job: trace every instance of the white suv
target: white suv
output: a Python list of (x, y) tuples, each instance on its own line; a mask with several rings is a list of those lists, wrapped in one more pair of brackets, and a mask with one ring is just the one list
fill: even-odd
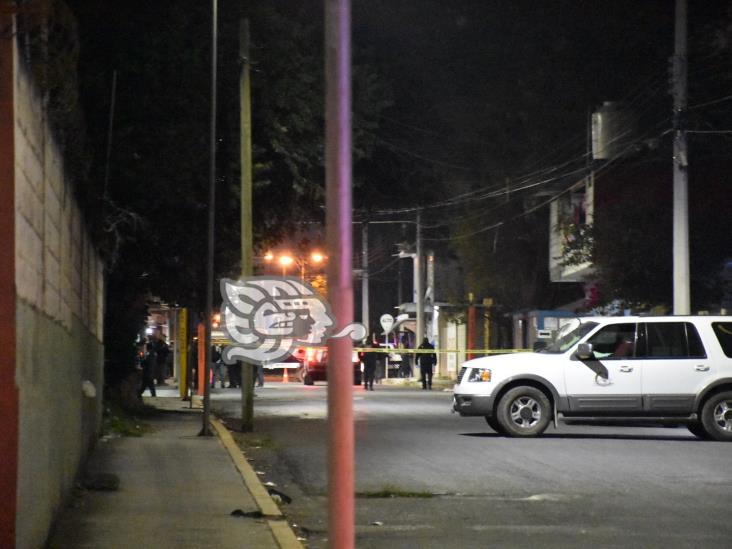
[(686, 424), (691, 432), (700, 437), (732, 442), (732, 316), (677, 316), (672, 317), (593, 317), (577, 318), (564, 326), (552, 344), (538, 351), (483, 357), (465, 362), (460, 371), (454, 390), (453, 410), (464, 416), (484, 416), (490, 427), (502, 434), (519, 437), (540, 435), (559, 414), (566, 418), (621, 418), (626, 421), (668, 420)]

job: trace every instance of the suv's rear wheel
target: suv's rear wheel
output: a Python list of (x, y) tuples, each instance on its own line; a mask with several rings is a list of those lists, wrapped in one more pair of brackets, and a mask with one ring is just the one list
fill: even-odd
[(500, 400), (497, 407), (497, 418), (499, 426), (505, 434), (515, 437), (530, 437), (539, 435), (546, 429), (550, 421), (551, 411), (550, 401), (542, 391), (534, 387), (528, 386), (519, 386), (508, 391)]
[(303, 381), (304, 385), (306, 385), (310, 386), (314, 384), (314, 382), (313, 378), (310, 373), (306, 372), (303, 375)]
[(732, 392), (728, 391), (714, 395), (708, 399), (702, 407), (701, 416), (701, 423), (711, 438), (720, 441), (732, 441)]

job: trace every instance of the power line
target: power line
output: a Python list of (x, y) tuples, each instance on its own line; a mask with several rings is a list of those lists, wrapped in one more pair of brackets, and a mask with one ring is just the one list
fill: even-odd
[[(542, 169), (520, 177), (518, 181), (514, 181), (513, 187), (500, 184), (495, 184), (491, 187), (473, 190), (442, 201), (417, 207), (410, 207), (394, 209), (381, 210), (377, 213), (386, 214), (392, 214), (413, 212), (420, 208), (425, 209), (431, 209), (456, 206), (468, 202), (493, 198), (506, 194), (518, 192), (544, 184), (551, 183), (562, 177), (579, 172), (585, 168), (578, 168), (560, 176), (532, 182), (530, 177), (547, 175), (575, 162), (585, 162), (591, 153), (585, 152), (558, 165)], [(656, 106), (653, 102), (654, 96), (662, 87), (658, 86), (638, 104), (646, 108), (637, 115), (642, 117)], [(632, 131), (628, 129), (609, 142), (611, 143), (625, 137)]]
[(370, 133), (379, 142), (396, 152), (422, 160), (433, 164), (455, 169), (471, 172), (476, 172), (474, 168), (453, 164), (432, 158), (426, 157), (385, 140), (372, 132), (364, 130), (364, 133)]
[[(453, 196), (447, 199), (424, 205), (411, 207), (378, 210), (373, 213), (386, 215), (408, 213), (421, 209), (429, 210), (454, 208), (468, 203), (495, 198), (513, 193), (517, 193), (543, 185), (548, 185), (586, 170), (586, 163), (591, 153), (586, 151), (560, 163), (509, 179), (509, 184), (495, 183)], [(665, 86), (657, 84), (666, 73), (665, 69), (654, 71), (638, 84), (621, 99), (620, 103), (643, 110), (637, 113), (639, 119), (657, 107), (657, 95)], [(382, 142), (404, 153), (433, 163), (472, 172), (471, 168), (455, 165), (425, 157), (377, 137)], [(541, 158), (546, 158), (568, 147), (587, 139), (585, 135), (574, 137)], [(438, 135), (436, 132), (401, 122), (393, 119), (388, 119), (397, 124), (430, 134)], [(559, 171), (581, 161), (583, 165), (558, 174)], [(631, 131), (627, 130), (609, 142), (625, 138)], [(444, 224), (431, 226), (435, 228)]]
[(732, 100), (732, 95), (729, 95), (713, 100), (687, 107), (687, 110), (691, 110), (700, 108), (717, 104), (727, 101)]
[[(576, 182), (573, 183), (539, 204), (507, 220), (503, 220), (470, 232), (457, 235), (452, 235), (448, 237), (435, 237), (433, 238), (425, 237), (424, 241), (449, 241), (466, 238), (489, 231), (531, 214), (559, 198), (572, 190)], [(629, 145), (613, 159), (594, 171), (597, 176), (607, 170), (628, 152), (634, 149), (638, 143), (648, 138), (653, 129)], [(663, 123), (669, 120), (667, 118)], [(662, 135), (668, 132), (664, 132)]]

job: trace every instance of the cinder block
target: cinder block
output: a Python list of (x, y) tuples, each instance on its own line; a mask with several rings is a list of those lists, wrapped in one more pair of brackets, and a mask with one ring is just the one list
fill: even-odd
[(57, 231), (60, 226), (61, 220), (61, 204), (60, 195), (48, 178), (46, 178), (44, 182), (44, 190), (45, 194), (44, 199), (45, 201), (44, 206), (47, 216), (50, 217), (52, 223), (56, 226)]
[(58, 221), (54, 221), (53, 217), (50, 214), (48, 209), (46, 209), (46, 213), (44, 229), (44, 240), (46, 249), (49, 250), (52, 255), (58, 259), (61, 249), (61, 239), (60, 228)]
[(31, 305), (40, 309), (42, 301), (42, 287), (41, 274), (26, 258), (18, 257), (16, 260), (16, 290), (18, 298), (25, 301)]
[(22, 215), (40, 235), (43, 231), (43, 223), (44, 219), (41, 196), (36, 191), (30, 184), (25, 175), (21, 173), (16, 179), (15, 197), (16, 203), (16, 215)]
[(43, 180), (43, 169), (42, 169), (40, 152), (29, 139), (28, 132), (16, 132), (16, 168), (27, 178), (28, 182), (37, 193), (41, 193)]

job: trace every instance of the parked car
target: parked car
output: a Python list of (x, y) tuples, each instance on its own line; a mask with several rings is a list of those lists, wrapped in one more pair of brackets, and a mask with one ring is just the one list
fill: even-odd
[[(296, 350), (293, 354), (300, 362), (300, 366), (297, 375), (305, 385), (313, 385), (315, 381), (327, 381), (327, 366), (328, 352), (326, 347), (304, 347)], [(357, 353), (353, 351), (351, 368), (352, 366), (354, 381), (354, 385), (360, 385), (362, 381), (362, 367)]]
[(400, 373), (402, 368), (403, 357), (401, 353), (395, 352), (397, 347), (392, 343), (379, 342), (378, 348), (391, 350), (387, 353), (386, 351), (379, 353), (379, 359), (382, 365), (380, 375), (384, 375), (385, 370), (384, 369), (388, 361), (388, 373), (387, 377), (392, 378), (400, 377)]
[(675, 317), (613, 317), (577, 318), (563, 328), (554, 342), (539, 351), (478, 358), (463, 363), (454, 390), (453, 410), (464, 416), (484, 416), (490, 427), (500, 433), (517, 437), (540, 435), (557, 416), (587, 420), (621, 419), (626, 423), (661, 420), (686, 424), (689, 430), (699, 437), (732, 442), (732, 316), (679, 316)]
[(282, 379), (286, 370), (288, 376), (297, 376), (301, 367), (305, 351), (305, 348), (297, 348), (294, 352), (279, 362), (265, 364), (264, 366), (266, 374), (272, 375)]

